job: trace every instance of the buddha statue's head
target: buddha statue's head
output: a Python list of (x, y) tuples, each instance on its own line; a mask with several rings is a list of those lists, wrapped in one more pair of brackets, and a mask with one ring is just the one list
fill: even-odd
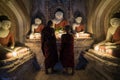
[(35, 18), (35, 24), (39, 25), (40, 24), (42, 23), (42, 20), (39, 18)]
[(61, 10), (57, 10), (55, 13), (55, 18), (59, 20), (63, 19), (63, 11)]
[(2, 29), (7, 30), (11, 27), (11, 21), (9, 20), (3, 20), (1, 26)]
[(120, 26), (120, 19), (118, 18), (111, 18), (110, 21), (110, 23), (112, 27), (116, 27)]
[(81, 23), (82, 22), (82, 18), (83, 17), (79, 16), (75, 18), (76, 23)]

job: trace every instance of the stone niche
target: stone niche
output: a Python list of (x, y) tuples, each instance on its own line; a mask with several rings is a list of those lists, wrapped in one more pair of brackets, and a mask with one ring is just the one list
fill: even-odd
[(92, 49), (88, 49), (90, 50), (84, 55), (85, 57), (88, 61), (89, 62), (87, 67), (86, 70), (89, 74), (95, 78), (95, 80), (120, 80), (120, 76), (119, 78), (120, 74), (120, 58), (115, 57), (111, 55), (107, 54), (100, 53)]

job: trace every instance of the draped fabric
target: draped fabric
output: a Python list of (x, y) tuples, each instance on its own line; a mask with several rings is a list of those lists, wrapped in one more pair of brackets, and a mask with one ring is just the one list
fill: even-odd
[(54, 29), (52, 28), (45, 27), (42, 31), (41, 35), (42, 33), (41, 37), (42, 41), (41, 39), (42, 43), (42, 50), (45, 57), (45, 62), (44, 60), (45, 64), (45, 68), (47, 69), (53, 67), (54, 67), (54, 66), (58, 61), (58, 56), (57, 52), (56, 39), (54, 33)]
[(84, 31), (84, 25), (80, 25), (76, 27), (75, 30), (77, 32)]
[(66, 26), (67, 24), (68, 26), (68, 22), (66, 20), (62, 20), (60, 23), (56, 24), (55, 23), (55, 28), (57, 28), (62, 27), (62, 28)]
[(60, 60), (64, 68), (65, 67), (74, 67), (74, 39), (72, 35), (70, 34), (63, 34), (61, 38), (61, 47), (60, 56)]
[(0, 44), (4, 46), (9, 46), (14, 43), (14, 36), (10, 31), (8, 35), (6, 36), (8, 37), (2, 38), (0, 36)]
[(113, 39), (112, 37), (113, 42), (115, 42), (119, 41), (118, 45), (119, 43), (120, 45), (120, 25), (116, 30), (114, 34), (113, 35)]
[(34, 30), (35, 33), (39, 33), (43, 30), (44, 26), (45, 25), (41, 24), (38, 26), (39, 27)]

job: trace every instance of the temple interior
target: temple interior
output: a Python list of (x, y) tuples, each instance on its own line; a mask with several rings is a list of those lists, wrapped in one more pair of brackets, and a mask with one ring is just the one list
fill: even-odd
[[(116, 29), (116, 27), (114, 32), (109, 33), (109, 29), (114, 29), (110, 28), (112, 24), (112, 19), (110, 18), (115, 18), (115, 22), (117, 17), (118, 21), (118, 28), (120, 25), (120, 0), (0, 0), (0, 80), (69, 80), (120, 80), (120, 28)], [(34, 23), (36, 19), (37, 18), (41, 19), (40, 24), (42, 21), (42, 25), (46, 26), (47, 22), (50, 20), (57, 23), (57, 19), (54, 19), (55, 15), (55, 13), (58, 9), (62, 11), (63, 13), (63, 18), (67, 21), (67, 25), (70, 25), (72, 29), (74, 24), (76, 19), (79, 15), (82, 19), (82, 24), (84, 25), (84, 29), (80, 32), (79, 29), (75, 33), (73, 30), (72, 34), (74, 35), (74, 60), (75, 66), (74, 64), (75, 73), (72, 75), (66, 75), (61, 72), (62, 65), (60, 63), (57, 63), (55, 68), (59, 70), (54, 74), (45, 74), (45, 66), (44, 62), (45, 58), (41, 49), (42, 44), (41, 43), (41, 32), (36, 32), (35, 34), (33, 27), (37, 26), (38, 25)], [(5, 21), (6, 19), (10, 21), (11, 25), (10, 29), (9, 30), (13, 33), (14, 37), (14, 40), (12, 40), (14, 46), (8, 47), (10, 46), (6, 46), (7, 40), (4, 41), (3, 38), (5, 38), (8, 33), (4, 31), (2, 26), (5, 25)], [(56, 33), (55, 35), (57, 39), (56, 40), (57, 49), (59, 50), (61, 42), (61, 35), (65, 33), (62, 31), (58, 31), (61, 28), (58, 28)], [(115, 32), (116, 33), (118, 38), (116, 42), (113, 40), (115, 36), (113, 38), (114, 33)], [(98, 44), (103, 41), (106, 41), (106, 43), (105, 43), (101, 45)], [(112, 44), (107, 46), (107, 41)], [(111, 39), (107, 39), (108, 37), (106, 36), (110, 36)], [(80, 23), (77, 23), (74, 25), (78, 25)], [(39, 24), (39, 19), (38, 22)], [(77, 29), (76, 27), (75, 30)]]

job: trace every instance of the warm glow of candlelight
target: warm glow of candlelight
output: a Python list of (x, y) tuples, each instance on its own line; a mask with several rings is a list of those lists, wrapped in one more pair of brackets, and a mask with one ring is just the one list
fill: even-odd
[(14, 50), (14, 52), (12, 52), (12, 54), (15, 58), (17, 55), (17, 54)]

